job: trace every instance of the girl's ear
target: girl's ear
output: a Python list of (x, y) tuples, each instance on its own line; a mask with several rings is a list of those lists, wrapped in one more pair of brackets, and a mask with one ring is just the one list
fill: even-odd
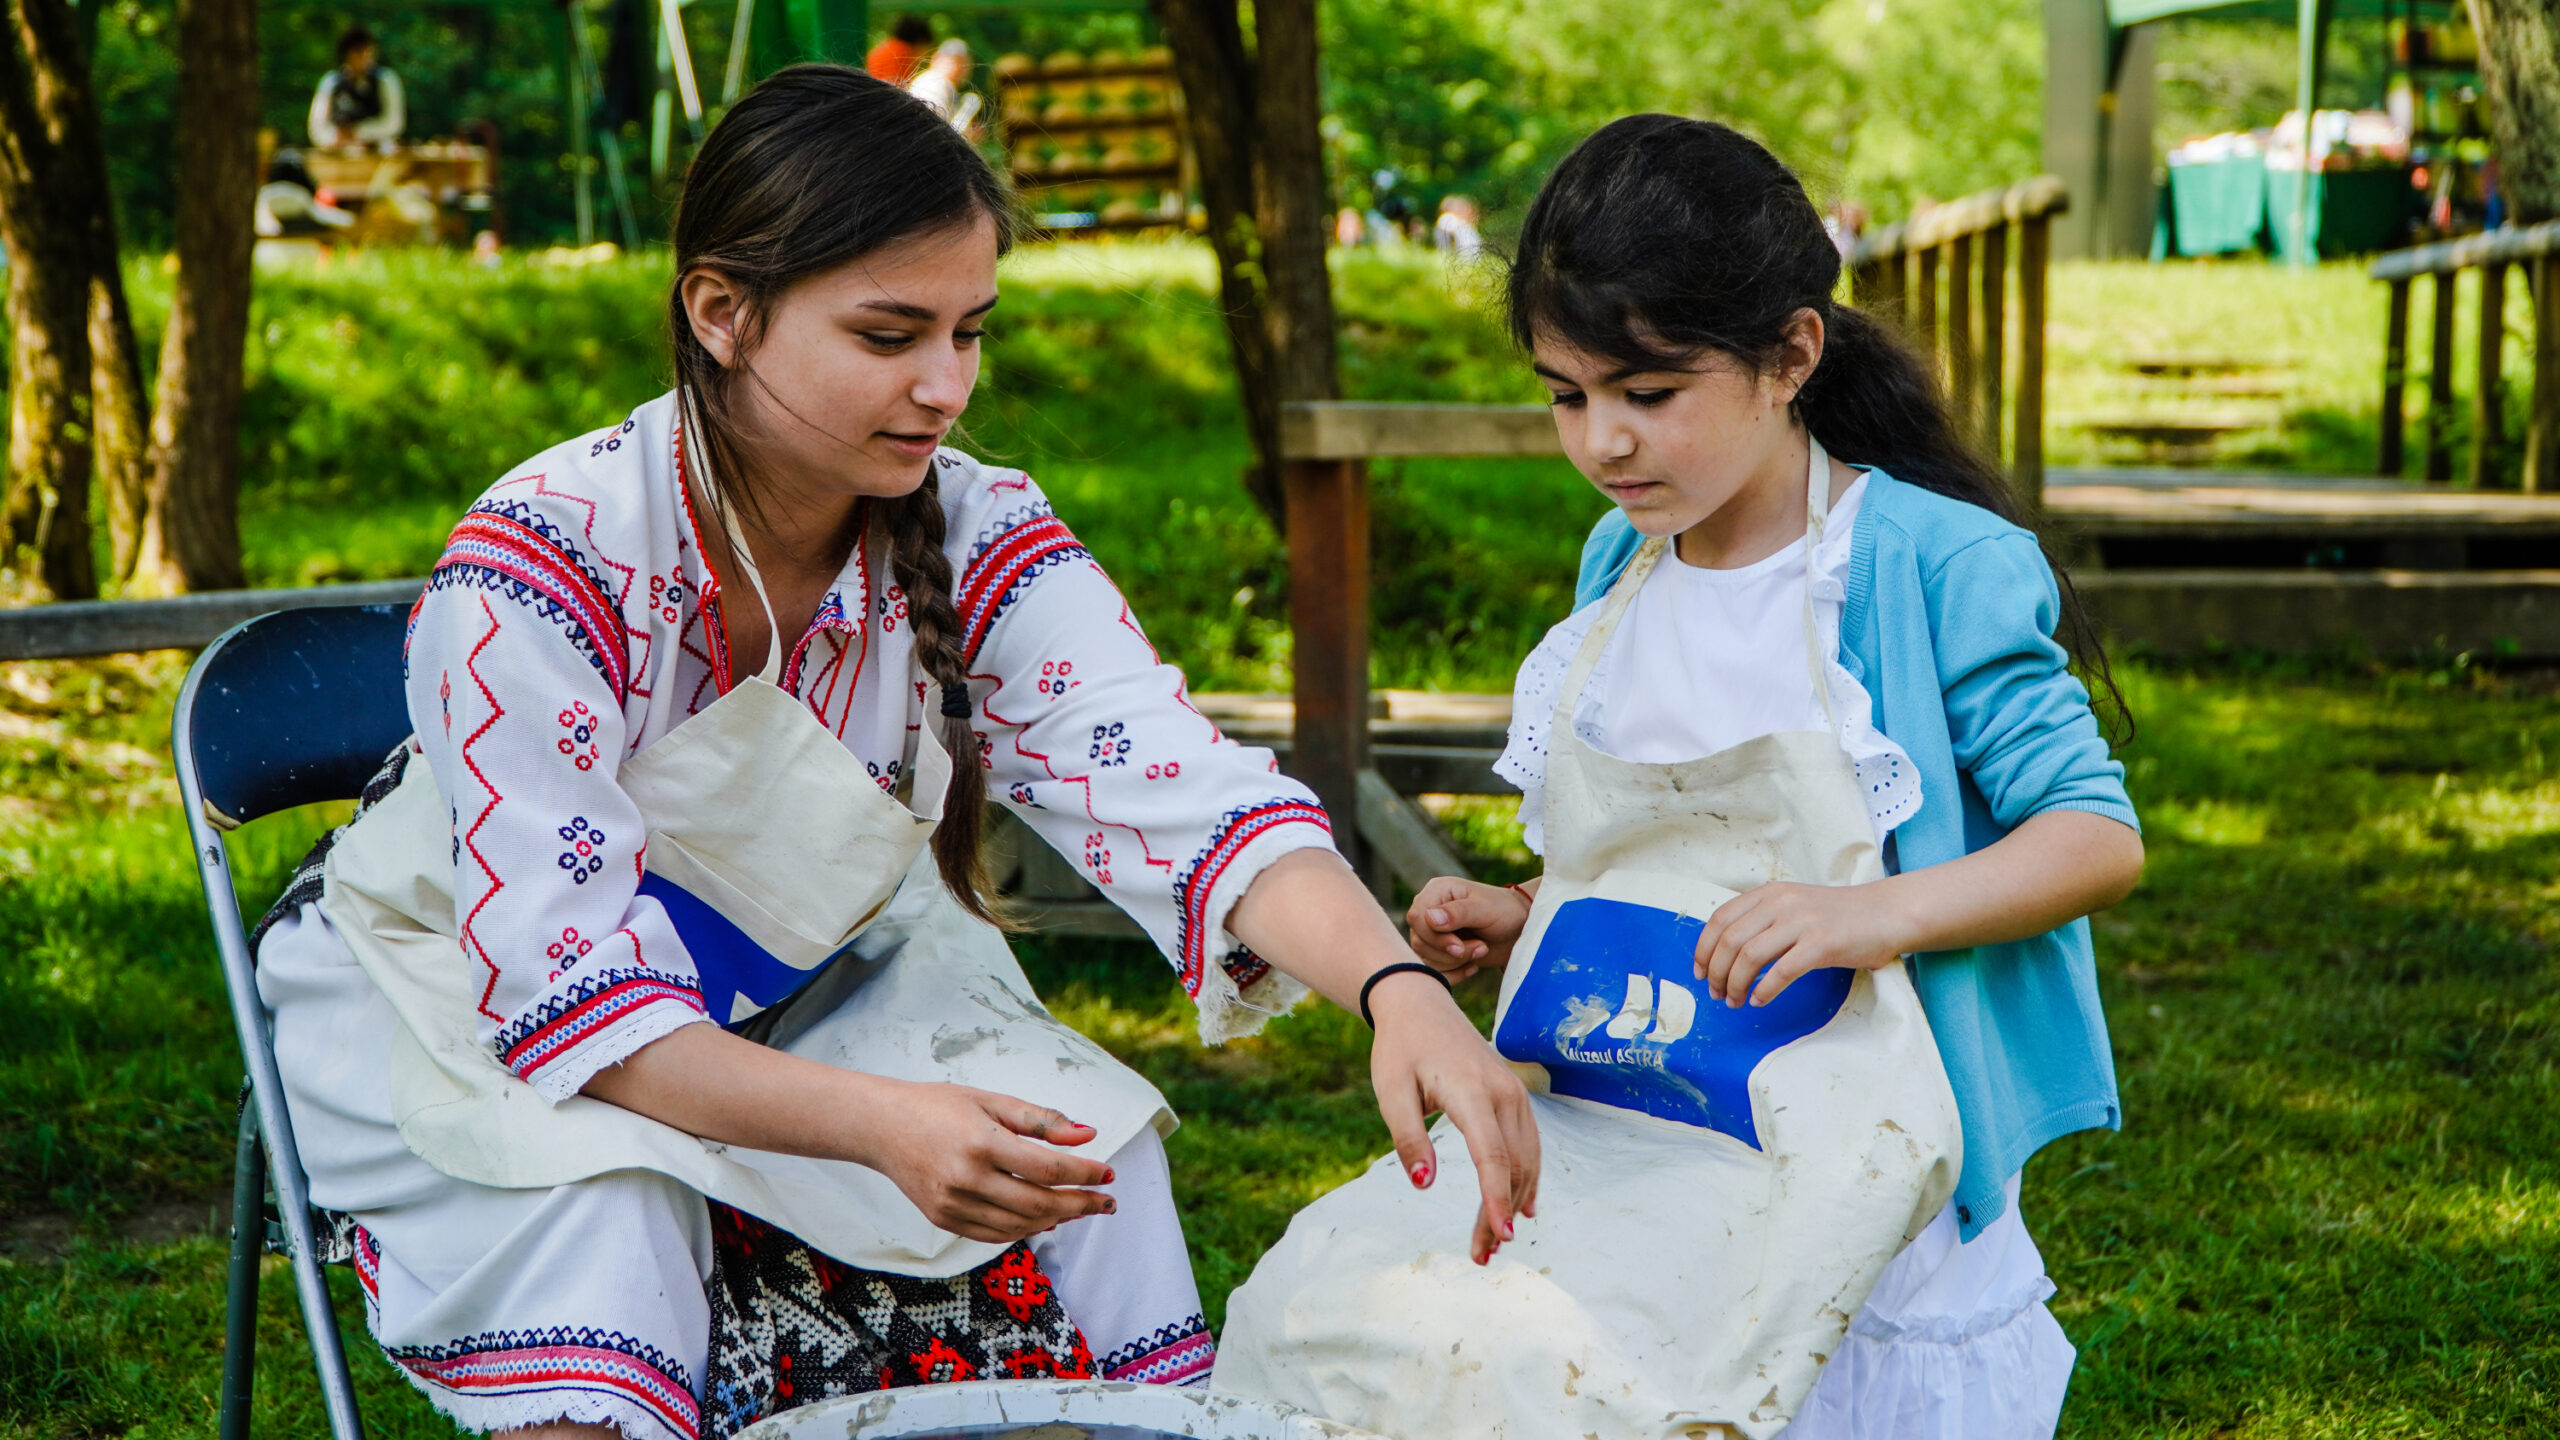
[(739, 334), (745, 315), (745, 296), (728, 275), (704, 265), (688, 271), (679, 282), (681, 300), (695, 338), (716, 363), (725, 369), (730, 368), (738, 351)]
[(1821, 315), (1809, 306), (1797, 310), (1785, 325), (1777, 365), (1772, 376), (1780, 405), (1790, 405), (1809, 381), (1819, 364), (1825, 347), (1826, 329)]

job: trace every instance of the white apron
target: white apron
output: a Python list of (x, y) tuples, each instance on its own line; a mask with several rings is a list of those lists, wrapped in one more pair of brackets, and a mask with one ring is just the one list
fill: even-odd
[[(1615, 585), (1560, 691), (1546, 778), (1546, 874), (1504, 982), (1495, 1042), (1531, 1084), (1544, 1155), (1537, 1213), (1485, 1268), (1464, 1252), (1479, 1191), (1461, 1136), (1436, 1126), (1441, 1174), (1417, 1192), (1391, 1155), (1303, 1212), (1231, 1301), (1214, 1386), (1287, 1402), (1407, 1440), (1774, 1436), (1786, 1426), (1889, 1259), (1946, 1204), (1962, 1160), (1957, 1109), (1917, 996), (1899, 961), (1876, 971), (1814, 970), (1767, 1008), (1727, 1010), (1692, 976), (1693, 944), (1705, 918), (1727, 898), (1775, 880), (1850, 886), (1885, 875), (1851, 763), (1831, 731), (1777, 732), (1680, 765), (1632, 763), (1592, 749), (1576, 737), (1571, 713), (1625, 611), (1668, 546), (1649, 540)], [(1829, 496), (1828, 458), (1814, 445), (1808, 479), (1808, 582)], [(1831, 710), (1808, 590), (1805, 630), (1815, 692)]]
[[(881, 791), (864, 766), (797, 698), (775, 685), (786, 643), (775, 626), (764, 667), (622, 765), (617, 778), (648, 824), (642, 893), (659, 899), (695, 958), (712, 1018), (735, 1024), (788, 997), (767, 1038), (789, 1052), (867, 1074), (969, 1085), (1045, 1104), (1101, 1132), (1076, 1153), (1106, 1159), (1149, 1124), (1169, 1135), (1173, 1115), (1154, 1087), (1042, 1008), (999, 931), (965, 912), (942, 884), (927, 849), (951, 765), (930, 724), (920, 727), (907, 804)], [(423, 756), (413, 755), (400, 786), (357, 821), (328, 856), (322, 909), (401, 1020), (389, 1063), (392, 1104), (403, 1141), (440, 1172), (495, 1188), (549, 1188), (624, 1169), (651, 1169), (753, 1214), (852, 1266), (927, 1276), (953, 1275), (992, 1260), (1005, 1246), (963, 1238), (932, 1225), (885, 1175), (862, 1166), (720, 1145), (583, 1094), (550, 1106), (479, 1042), (475, 1006), (481, 971), (456, 941), (451, 819)], [(762, 603), (763, 584), (733, 523), (731, 546)]]

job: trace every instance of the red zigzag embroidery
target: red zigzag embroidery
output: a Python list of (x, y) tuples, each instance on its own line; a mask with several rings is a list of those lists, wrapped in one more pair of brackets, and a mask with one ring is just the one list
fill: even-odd
[(459, 930), (464, 947), (476, 954), (488, 972), (488, 981), (477, 1002), (478, 1013), (502, 1024), (504, 1019), (488, 1007), (499, 978), (498, 968), (475, 931), (475, 921), (506, 884), (476, 847), (476, 836), (498, 806), (502, 797), (471, 755), (471, 749), (507, 712), (476, 668), (479, 657), (499, 632), (499, 623), (485, 595), (479, 598), (489, 627), (469, 653), (465, 670), (491, 708), (491, 714), (464, 742), (459, 751), (468, 770), (487, 792), (489, 797), (464, 836), (464, 846), (489, 880), (489, 888), (472, 908)]

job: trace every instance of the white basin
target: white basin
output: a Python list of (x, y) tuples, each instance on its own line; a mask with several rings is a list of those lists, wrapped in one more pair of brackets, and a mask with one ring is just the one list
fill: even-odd
[(1351, 1429), (1286, 1406), (1196, 1389), (1109, 1382), (993, 1381), (911, 1387), (817, 1402), (769, 1418), (740, 1433), (737, 1440), (923, 1440), (955, 1432), (976, 1440), (1155, 1440), (1161, 1437), (1192, 1437), (1196, 1440), (1384, 1440), (1370, 1432)]

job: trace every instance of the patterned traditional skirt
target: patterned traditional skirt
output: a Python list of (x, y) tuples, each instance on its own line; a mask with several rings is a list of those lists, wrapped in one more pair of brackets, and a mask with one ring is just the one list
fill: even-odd
[(984, 1379), (1091, 1378), (1095, 1359), (1028, 1244), (1016, 1244), (986, 1266), (946, 1279), (926, 1279), (854, 1269), (826, 1258), (784, 1232), (717, 1202), (711, 1206), (716, 1265), (710, 1285), (712, 1334), (704, 1420), (705, 1435), (723, 1438), (764, 1417), (823, 1399), (904, 1386)]

